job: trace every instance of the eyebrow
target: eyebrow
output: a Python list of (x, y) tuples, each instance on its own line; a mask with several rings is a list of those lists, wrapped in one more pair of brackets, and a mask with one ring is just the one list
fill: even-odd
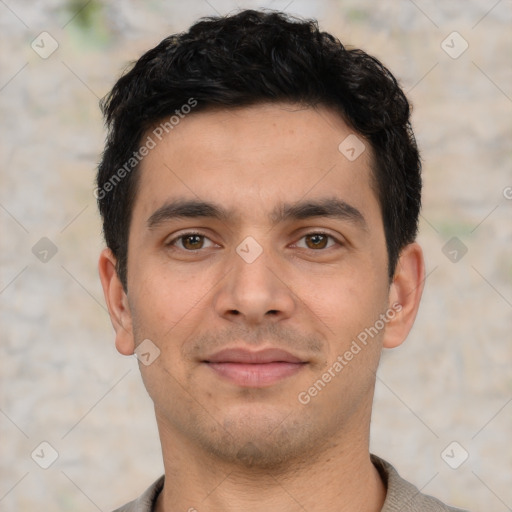
[(165, 222), (170, 220), (184, 218), (210, 218), (224, 221), (228, 220), (230, 212), (223, 207), (210, 202), (197, 200), (178, 199), (171, 202), (168, 202), (159, 208), (148, 218), (147, 223), (148, 228), (152, 229)]
[[(344, 201), (337, 198), (323, 198), (321, 199), (301, 201), (294, 203), (286, 203), (278, 205), (269, 216), (270, 222), (274, 225), (291, 220), (303, 220), (315, 217), (322, 217), (333, 218), (352, 223), (363, 229), (367, 230), (368, 226), (363, 215), (358, 209)], [(165, 222), (176, 219), (191, 218), (208, 218), (226, 222), (235, 217), (234, 212), (212, 202), (199, 200), (177, 199), (166, 203), (155, 211), (147, 220), (147, 227), (152, 230)]]
[(344, 221), (348, 221), (364, 229), (367, 229), (367, 223), (362, 213), (358, 209), (344, 201), (337, 198), (324, 198), (320, 199), (307, 201), (300, 201), (296, 203), (289, 204), (285, 203), (280, 206), (276, 207), (270, 217), (271, 222), (275, 224), (291, 220), (302, 220), (317, 217), (324, 217), (333, 218)]

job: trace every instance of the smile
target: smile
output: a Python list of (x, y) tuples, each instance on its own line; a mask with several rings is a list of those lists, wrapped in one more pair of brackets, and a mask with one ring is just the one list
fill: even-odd
[(299, 358), (283, 350), (271, 348), (255, 352), (242, 348), (224, 349), (202, 361), (211, 368), (218, 376), (239, 386), (248, 387), (265, 387), (276, 383), (301, 371), (307, 363)]
[(245, 387), (264, 387), (269, 386), (285, 378), (293, 375), (299, 372), (308, 363), (301, 363), (279, 362), (278, 361), (266, 363), (241, 363), (229, 362), (217, 363), (207, 362), (206, 364), (218, 375), (223, 378), (228, 380), (237, 385)]

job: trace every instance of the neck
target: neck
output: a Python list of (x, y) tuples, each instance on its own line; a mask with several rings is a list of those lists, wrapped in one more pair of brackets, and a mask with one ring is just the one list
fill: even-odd
[(194, 511), (205, 512), (233, 512), (241, 510), (249, 512), (267, 512), (272, 509), (287, 512), (297, 512), (306, 510), (310, 512), (353, 512), (363, 510), (370, 512), (380, 512), (385, 499), (386, 490), (378, 472), (371, 462), (368, 449), (369, 435), (369, 425), (362, 431), (330, 439), (313, 453), (303, 454), (284, 468), (268, 470), (248, 467), (247, 463), (236, 465), (227, 463), (204, 451), (186, 437), (167, 428), (157, 417), (163, 450), (165, 473), (166, 477), (164, 487), (157, 500), (156, 512)]

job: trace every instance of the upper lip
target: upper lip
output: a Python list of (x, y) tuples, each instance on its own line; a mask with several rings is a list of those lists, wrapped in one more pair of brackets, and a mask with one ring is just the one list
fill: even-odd
[(306, 361), (304, 361), (284, 350), (274, 348), (270, 348), (258, 351), (252, 351), (242, 348), (231, 348), (222, 350), (205, 359), (205, 362), (214, 363), (246, 363), (259, 364), (277, 362), (302, 363)]

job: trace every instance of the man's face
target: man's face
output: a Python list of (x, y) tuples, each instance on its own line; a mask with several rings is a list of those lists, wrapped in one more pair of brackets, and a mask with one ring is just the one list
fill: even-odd
[[(242, 460), (270, 468), (296, 455), (318, 452), (327, 440), (367, 427), (384, 328), (374, 335), (348, 362), (344, 356), (360, 333), (373, 326), (390, 305), (385, 236), (378, 200), (371, 186), (371, 158), (369, 147), (353, 161), (337, 148), (353, 132), (333, 111), (280, 104), (192, 114), (178, 124), (156, 145), (143, 160), (129, 235), (127, 301), (133, 329), (133, 340), (122, 345), (138, 345), (148, 338), (161, 352), (151, 365), (140, 365), (144, 382), (155, 406), (159, 428), (180, 440), (190, 440), (227, 461)], [(204, 208), (188, 209), (187, 215), (177, 217), (172, 214), (177, 201), (210, 203), (228, 214), (225, 218), (205, 215), (213, 212)], [(240, 353), (217, 354), (223, 349), (241, 349), (251, 356), (268, 348), (287, 351), (292, 357), (267, 353), (271, 362), (248, 363)], [(306, 207), (311, 202), (326, 206), (338, 215), (320, 215), (318, 209)], [(330, 369), (331, 377), (310, 394), (308, 390)], [(343, 369), (333, 365), (342, 355)]]

